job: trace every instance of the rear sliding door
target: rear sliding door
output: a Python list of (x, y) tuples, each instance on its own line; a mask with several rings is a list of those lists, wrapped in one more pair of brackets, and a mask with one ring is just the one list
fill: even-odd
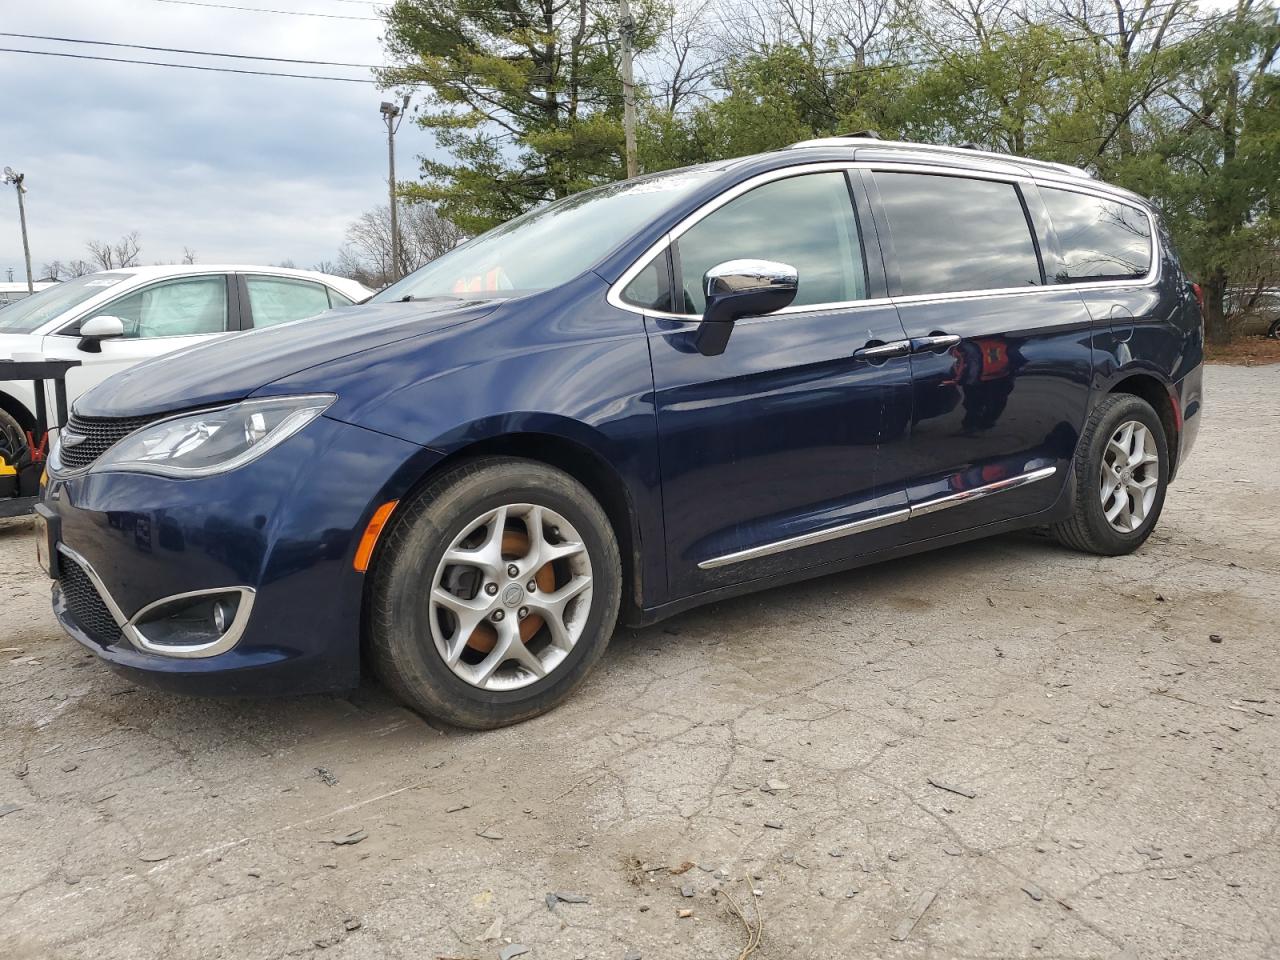
[(1051, 507), (1063, 491), (1070, 464), (1087, 412), (1091, 379), (1090, 316), (1077, 292), (1047, 279), (1040, 245), (1049, 232), (1042, 204), (1031, 182), (1013, 178), (886, 167), (871, 174), (873, 199), (886, 250), (891, 294), (910, 343), (913, 401), (910, 441), (902, 467), (911, 511), (910, 536), (917, 541), (1009, 518), (1032, 515)]

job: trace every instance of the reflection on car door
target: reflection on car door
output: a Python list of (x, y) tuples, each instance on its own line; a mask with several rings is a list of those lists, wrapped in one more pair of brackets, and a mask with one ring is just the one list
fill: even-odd
[(1086, 415), (1091, 378), (1090, 317), (1078, 294), (1069, 287), (1046, 284), (1039, 242), (1048, 230), (1037, 194), (1014, 181), (886, 169), (875, 172), (871, 189), (879, 223), (888, 228), (884, 243), (890, 265), (890, 286), (912, 349), (913, 405), (908, 492), (912, 510), (911, 538), (919, 540), (1048, 509), (1063, 491), (1070, 461)]
[[(73, 399), (113, 374), (147, 359), (203, 342), (232, 328), (231, 319), (234, 315), (235, 291), (226, 274), (206, 274), (162, 280), (130, 292), (93, 310), (92, 316), (117, 316), (123, 321), (124, 337), (101, 341), (101, 352), (87, 352), (79, 348), (79, 339), (73, 330), (47, 336), (44, 341), (44, 353), (48, 358), (80, 360), (81, 366), (70, 369), (67, 375), (68, 397)], [(92, 318), (85, 315), (76, 324)]]
[[(883, 466), (905, 447), (910, 415), (910, 372), (906, 355), (858, 358), (856, 351), (903, 340), (903, 330), (885, 294), (883, 267), (871, 223), (856, 216), (851, 193), (862, 189), (840, 169), (801, 173), (794, 170), (737, 194), (680, 234), (671, 252), (672, 296), (646, 315), (654, 373), (670, 582), (673, 593), (684, 594), (777, 571), (826, 562), (898, 543), (907, 500), (903, 488)], [(738, 320), (722, 356), (704, 357), (692, 345), (703, 303), (702, 276), (714, 265), (740, 257), (783, 262), (797, 269), (800, 289), (793, 305), (775, 314)], [(633, 281), (638, 301), (665, 289), (647, 270)]]

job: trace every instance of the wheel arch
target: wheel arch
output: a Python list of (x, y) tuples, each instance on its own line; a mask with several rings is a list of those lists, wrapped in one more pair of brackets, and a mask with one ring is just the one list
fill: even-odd
[(1179, 447), (1181, 440), (1181, 420), (1175, 396), (1170, 385), (1152, 373), (1147, 372), (1125, 371), (1117, 382), (1107, 390), (1107, 394), (1127, 394), (1135, 396), (1147, 402), (1157, 414), (1169, 443), (1169, 480), (1173, 481), (1179, 460)]
[(0, 391), (0, 408), (14, 418), (24, 430), (32, 430), (35, 425), (35, 418), (34, 414), (23, 401), (4, 391)]
[(620, 474), (601, 453), (584, 443), (557, 433), (534, 431), (521, 431), (493, 435), (451, 448), (444, 457), (436, 461), (407, 489), (400, 499), (408, 500), (437, 476), (463, 462), (487, 456), (510, 456), (537, 462), (561, 470), (583, 484), (604, 510), (618, 540), (622, 562), (624, 616), (620, 616), (620, 622), (627, 621), (644, 606), (644, 578), (642, 556), (642, 536), (637, 509), (630, 491)]

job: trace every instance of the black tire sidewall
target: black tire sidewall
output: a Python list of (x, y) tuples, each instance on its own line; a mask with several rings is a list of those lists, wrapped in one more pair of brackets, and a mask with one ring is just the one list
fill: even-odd
[[(605, 513), (585, 489), (561, 471), (528, 461), (489, 460), (423, 492), (430, 500), (402, 520), (393, 549), (377, 561), (374, 605), (387, 615), (373, 622), (375, 665), (390, 685), (424, 711), (459, 726), (485, 728), (517, 722), (546, 711), (572, 693), (603, 654), (615, 626), (621, 591), (621, 572), (617, 543)], [(431, 633), (429, 591), (446, 548), (467, 525), (489, 510), (512, 503), (538, 503), (568, 519), (581, 536), (590, 557), (593, 577), (591, 608), (579, 640), (564, 661), (547, 677), (518, 690), (490, 691), (476, 688), (453, 673), (440, 656)]]
[[(1158, 521), (1162, 511), (1167, 490), (1170, 466), (1168, 441), (1161, 420), (1150, 405), (1134, 395), (1118, 396), (1098, 422), (1089, 442), (1087, 455), (1082, 464), (1084, 475), (1076, 477), (1076, 482), (1085, 485), (1080, 505), (1090, 534), (1105, 553), (1118, 554), (1130, 552), (1145, 542)], [(1110, 438), (1123, 423), (1130, 420), (1140, 422), (1154, 433), (1158, 450), (1158, 489), (1151, 509), (1139, 529), (1127, 533), (1116, 530), (1106, 518), (1098, 488), (1103, 457)]]

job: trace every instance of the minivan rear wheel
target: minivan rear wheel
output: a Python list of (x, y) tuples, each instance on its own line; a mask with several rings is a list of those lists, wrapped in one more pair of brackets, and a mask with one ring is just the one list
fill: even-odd
[(1051, 529), (1058, 540), (1068, 547), (1100, 555), (1118, 555), (1132, 552), (1148, 538), (1162, 511), (1169, 475), (1168, 443), (1160, 418), (1146, 401), (1133, 395), (1117, 394), (1104, 397), (1089, 417), (1079, 442), (1074, 465), (1075, 500), (1072, 517)]
[(400, 508), (375, 561), (367, 640), (374, 668), (384, 682), (408, 706), (457, 726), (484, 729), (515, 723), (547, 711), (571, 695), (603, 655), (616, 622), (621, 592), (621, 563), (617, 541), (605, 512), (581, 484), (561, 471), (533, 461), (491, 456), (461, 464), (440, 476)]

